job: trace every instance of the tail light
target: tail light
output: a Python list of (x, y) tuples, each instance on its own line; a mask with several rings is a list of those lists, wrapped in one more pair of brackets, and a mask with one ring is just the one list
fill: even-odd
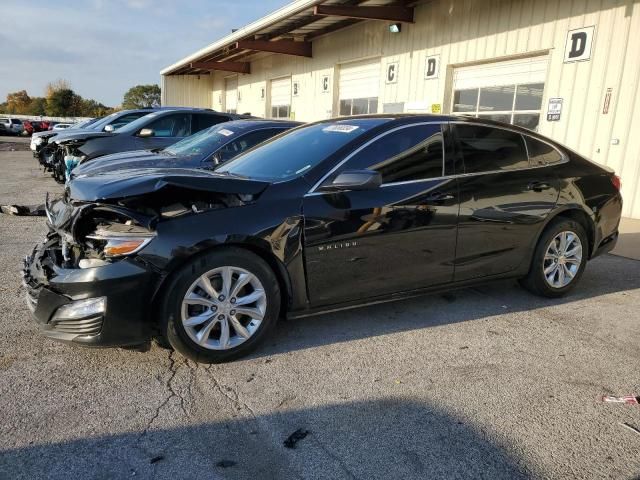
[(621, 190), (621, 181), (620, 177), (614, 174), (614, 175), (611, 176), (611, 182), (618, 192), (619, 191)]

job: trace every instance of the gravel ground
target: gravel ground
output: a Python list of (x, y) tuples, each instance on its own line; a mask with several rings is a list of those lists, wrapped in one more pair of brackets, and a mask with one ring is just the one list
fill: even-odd
[(0, 152), (7, 151), (11, 152), (14, 151), (29, 151), (30, 137), (8, 136), (4, 136), (0, 135)]
[[(625, 422), (640, 429), (640, 406), (605, 404), (598, 399), (604, 394), (640, 394), (639, 357), (640, 262), (608, 255), (591, 262), (576, 293), (557, 302), (534, 297), (519, 288), (515, 282), (502, 282), (456, 292), (452, 295), (426, 297), (281, 324), (266, 345), (249, 358), (231, 364), (212, 366), (197, 365), (157, 346), (143, 353), (119, 349), (88, 350), (55, 343), (40, 336), (26, 309), (18, 275), (21, 259), (44, 232), (43, 218), (0, 216), (0, 478), (102, 479), (131, 478), (247, 479), (532, 478), (640, 478), (640, 435), (620, 425)], [(41, 203), (46, 191), (59, 192), (61, 188), (39, 170), (28, 152), (0, 152), (0, 203)], [(283, 442), (300, 428), (300, 440), (289, 449)]]

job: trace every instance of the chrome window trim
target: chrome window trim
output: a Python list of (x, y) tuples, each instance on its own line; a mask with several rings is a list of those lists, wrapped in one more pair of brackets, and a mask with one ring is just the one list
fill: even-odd
[[(554, 145), (545, 140), (537, 138), (527, 133), (524, 133), (513, 128), (506, 126), (489, 125), (478, 122), (454, 120), (449, 122), (449, 124), (474, 125), (489, 128), (501, 129), (513, 133), (520, 134), (521, 136), (530, 138), (534, 140), (539, 141), (548, 145), (558, 152), (562, 159), (562, 161), (534, 167), (532, 168), (537, 168), (547, 166), (557, 165), (568, 162), (568, 157)], [(532, 159), (529, 155), (528, 148), (525, 138), (525, 148), (529, 162)], [(516, 171), (525, 169), (519, 168), (521, 169), (498, 170), (496, 172)], [(478, 172), (481, 173), (495, 173), (496, 171), (492, 171), (490, 172)]]
[[(314, 186), (305, 196), (310, 196), (321, 195), (333, 192), (318, 192), (314, 190), (329, 176), (349, 159), (364, 148), (385, 135), (409, 126), (429, 124), (454, 124), (473, 125), (500, 129), (519, 134), (540, 142), (547, 144), (560, 154), (562, 160), (558, 162), (533, 166), (529, 162), (529, 167), (505, 170), (494, 170), (482, 172), (462, 173), (432, 178), (382, 184), (380, 188), (410, 184), (469, 177), (532, 170), (565, 164), (569, 162), (568, 156), (554, 145), (545, 140), (537, 138), (512, 128), (484, 124), (477, 122), (455, 121), (443, 122), (424, 122), (400, 126), (379, 135), (364, 144), (349, 155), (339, 163), (318, 182)], [(528, 159), (530, 160), (526, 139), (523, 138)], [(444, 159), (443, 161), (443, 171), (444, 169)]]
[[(365, 143), (352, 152), (337, 164), (327, 173), (309, 190), (305, 196), (316, 193), (317, 188), (332, 174), (354, 156), (364, 149), (376, 141), (396, 131), (411, 127), (425, 125), (440, 125), (442, 135), (442, 125), (449, 122), (443, 121), (432, 121), (428, 122), (420, 122), (403, 125), (398, 126), (392, 129), (385, 131)], [(443, 156), (442, 169), (444, 174), (445, 164), (445, 148), (443, 148)], [(433, 179), (416, 180), (411, 182), (434, 180)], [(381, 186), (388, 185), (392, 185), (390, 184), (384, 184)], [(443, 139), (443, 147), (444, 145), (444, 137)], [(433, 177), (437, 179), (441, 177)], [(399, 184), (403, 182), (395, 182)]]

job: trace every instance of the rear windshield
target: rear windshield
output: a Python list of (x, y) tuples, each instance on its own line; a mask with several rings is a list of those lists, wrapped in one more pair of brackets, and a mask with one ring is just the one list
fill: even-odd
[(11, 123), (14, 124), (22, 124), (22, 121), (17, 119), (12, 119)]
[(388, 121), (386, 118), (373, 118), (365, 119), (360, 118), (354, 119), (318, 123), (298, 128), (286, 133), (243, 154), (217, 168), (216, 172), (225, 172), (246, 177), (265, 180), (278, 181), (290, 179), (301, 175), (307, 172), (344, 146), (369, 130)]

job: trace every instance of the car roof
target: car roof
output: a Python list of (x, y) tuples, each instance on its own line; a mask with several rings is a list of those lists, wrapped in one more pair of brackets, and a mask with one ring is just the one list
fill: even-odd
[(217, 125), (223, 125), (229, 128), (235, 128), (249, 131), (250, 130), (265, 128), (275, 127), (292, 128), (298, 126), (303, 125), (303, 122), (299, 122), (288, 120), (262, 119), (253, 118), (243, 119), (233, 120), (219, 124)]
[(426, 122), (456, 122), (480, 124), (490, 127), (500, 127), (515, 130), (528, 135), (537, 136), (541, 136), (536, 132), (526, 128), (515, 125), (479, 117), (472, 117), (467, 115), (445, 114), (425, 114), (419, 113), (415, 114), (405, 113), (399, 114), (377, 114), (337, 117), (325, 120), (318, 121), (313, 123), (331, 123), (338, 122), (343, 123), (347, 122), (351, 119), (385, 119), (396, 124), (408, 124)]

